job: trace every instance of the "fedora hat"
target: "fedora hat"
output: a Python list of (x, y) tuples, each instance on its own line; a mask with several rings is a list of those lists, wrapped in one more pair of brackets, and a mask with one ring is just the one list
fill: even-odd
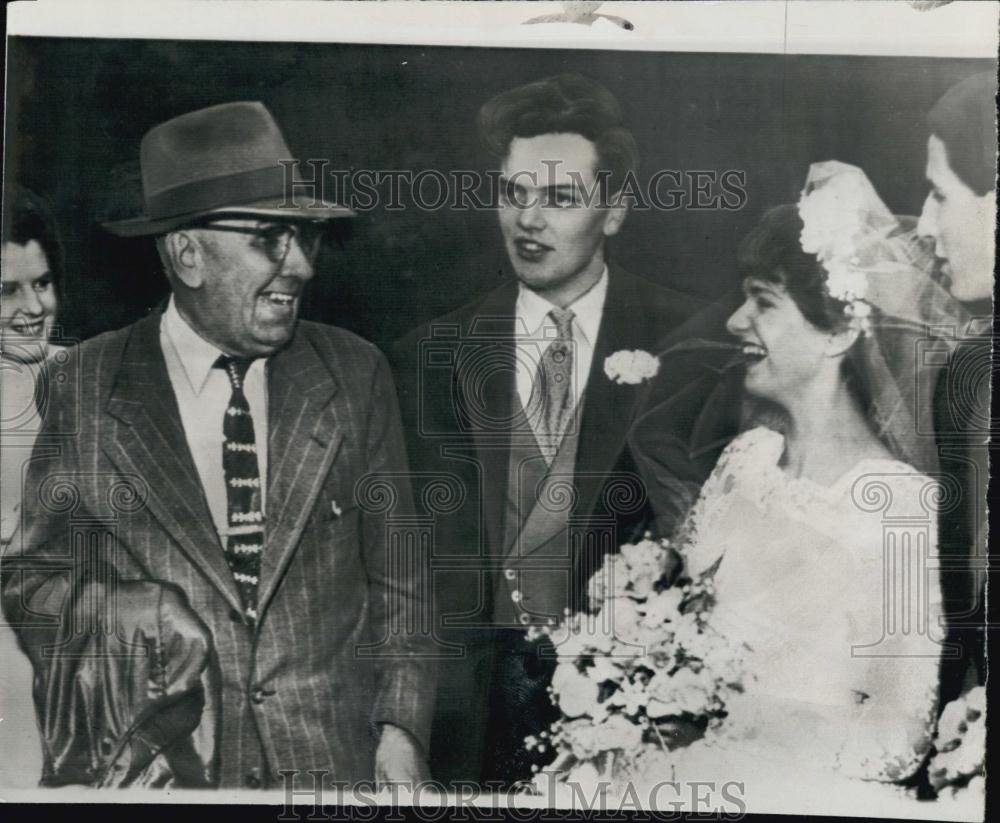
[(127, 237), (161, 234), (220, 211), (230, 216), (320, 220), (354, 216), (350, 208), (314, 198), (311, 192), (294, 191), (286, 177), (286, 165), (293, 157), (271, 113), (261, 102), (245, 101), (218, 105), (184, 114), (151, 128), (141, 140), (140, 161), (145, 214), (133, 218), (104, 223), (106, 230)]

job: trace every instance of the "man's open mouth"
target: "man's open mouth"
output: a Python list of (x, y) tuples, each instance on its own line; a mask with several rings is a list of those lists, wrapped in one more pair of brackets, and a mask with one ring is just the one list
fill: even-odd
[(531, 259), (540, 257), (554, 249), (551, 247), (533, 240), (523, 239), (516, 239), (514, 243), (519, 256)]
[(265, 291), (260, 294), (259, 299), (263, 300), (271, 305), (278, 307), (290, 307), (294, 305), (297, 295), (283, 292), (273, 291)]

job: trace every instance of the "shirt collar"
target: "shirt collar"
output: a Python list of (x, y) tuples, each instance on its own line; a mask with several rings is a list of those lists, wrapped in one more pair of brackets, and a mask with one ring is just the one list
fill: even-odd
[(165, 335), (173, 346), (192, 390), (196, 396), (200, 395), (217, 359), (224, 353), (200, 336), (180, 314), (176, 307), (175, 300), (172, 295), (164, 316), (163, 327)]
[[(587, 343), (593, 347), (597, 337), (608, 287), (608, 268), (606, 264), (600, 278), (589, 290), (568, 307), (574, 312), (574, 324), (583, 335)], [(516, 306), (518, 332), (532, 336), (537, 336), (554, 304), (519, 283), (519, 293)]]

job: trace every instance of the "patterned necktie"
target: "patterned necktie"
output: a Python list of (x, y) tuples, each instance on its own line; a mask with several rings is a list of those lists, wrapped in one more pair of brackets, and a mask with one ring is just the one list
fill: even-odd
[(224, 370), (230, 381), (232, 392), (223, 422), (222, 463), (227, 492), (228, 526), (225, 550), (226, 557), (238, 587), (246, 617), (252, 622), (257, 619), (257, 596), (264, 539), (264, 522), (261, 485), (253, 420), (243, 386), (252, 359), (220, 356), (213, 366)]
[(574, 394), (572, 389), (573, 351), (572, 322), (575, 313), (571, 310), (555, 307), (548, 314), (556, 325), (557, 335), (542, 355), (529, 402), (528, 415), (537, 437), (540, 449), (548, 465), (552, 463), (558, 450), (561, 439), (570, 421), (574, 405)]

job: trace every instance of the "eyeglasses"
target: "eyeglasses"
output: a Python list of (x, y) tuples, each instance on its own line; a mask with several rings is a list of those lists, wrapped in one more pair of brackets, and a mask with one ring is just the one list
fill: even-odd
[(315, 262), (323, 239), (327, 231), (326, 221), (304, 221), (292, 223), (276, 223), (259, 226), (238, 226), (215, 222), (208, 221), (196, 224), (194, 228), (250, 235), (254, 237), (251, 246), (260, 249), (274, 263), (283, 264), (291, 248), (292, 238), (296, 240), (306, 259), (311, 263)]

